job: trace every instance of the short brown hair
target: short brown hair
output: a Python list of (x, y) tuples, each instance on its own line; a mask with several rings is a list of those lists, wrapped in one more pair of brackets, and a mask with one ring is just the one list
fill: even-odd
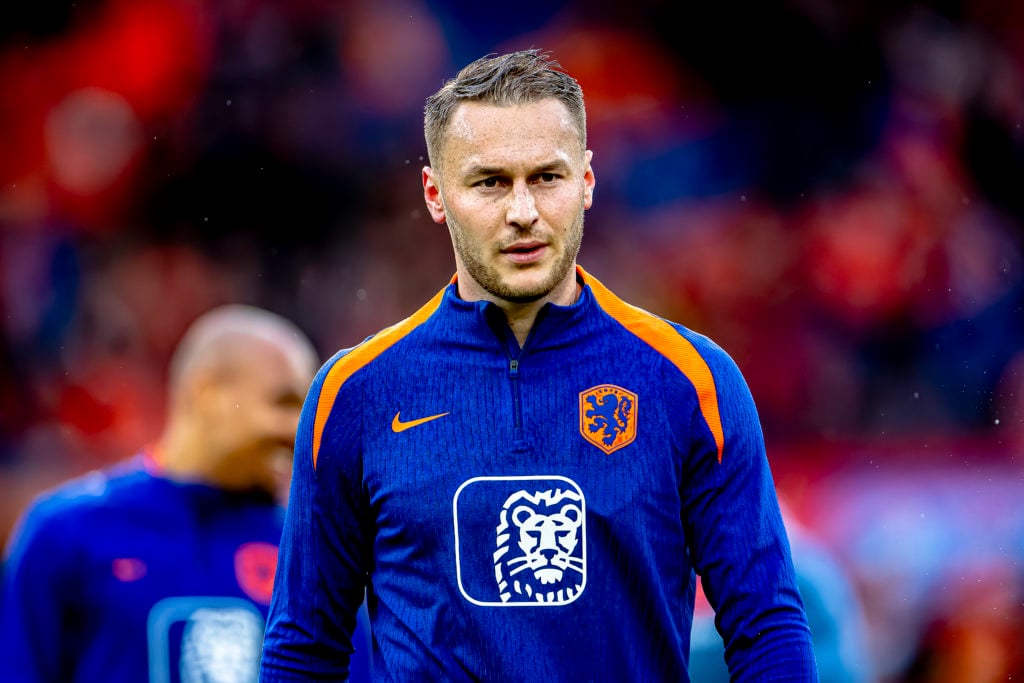
[(424, 116), (424, 132), (430, 164), (434, 166), (452, 115), (461, 103), (471, 101), (504, 106), (510, 106), (530, 103), (554, 97), (565, 105), (578, 130), (582, 147), (586, 149), (586, 114), (582, 90), (578, 82), (547, 54), (536, 49), (530, 49), (497, 56), (487, 55), (465, 66), (454, 78), (447, 81), (441, 89), (427, 99)]

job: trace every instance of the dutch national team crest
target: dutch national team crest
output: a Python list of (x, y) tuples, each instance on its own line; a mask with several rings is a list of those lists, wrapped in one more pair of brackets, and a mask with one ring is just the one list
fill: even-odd
[(251, 599), (260, 604), (269, 605), (271, 598), (278, 557), (278, 546), (264, 542), (248, 542), (239, 547), (235, 554), (235, 565), (236, 577), (241, 588)]
[(615, 385), (606, 384), (593, 387), (579, 394), (580, 414), (580, 432), (585, 439), (608, 454), (626, 446), (635, 440), (637, 429), (637, 394)]

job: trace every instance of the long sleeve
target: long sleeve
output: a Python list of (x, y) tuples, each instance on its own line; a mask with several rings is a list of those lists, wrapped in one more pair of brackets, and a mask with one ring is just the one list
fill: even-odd
[(261, 665), (261, 681), (339, 680), (348, 675), (358, 609), (363, 601), (368, 565), (366, 514), (362, 483), (358, 402), (340, 392), (329, 406), (329, 415), (321, 414), (322, 433), (318, 449), (313, 448), (321, 393), (336, 390), (324, 385), (332, 367), (345, 355), (339, 352), (318, 374), (308, 395), (297, 434), (293, 475)]
[[(683, 516), (695, 569), (701, 576), (705, 592), (716, 613), (716, 624), (726, 644), (726, 658), (733, 681), (818, 681), (817, 673), (808, 625), (799, 593), (789, 547), (765, 451), (764, 441), (753, 400), (739, 369), (721, 349), (696, 335), (689, 335), (711, 366), (717, 389), (724, 445), (720, 455), (711, 437), (698, 441), (687, 461)], [(688, 433), (701, 433), (696, 415)]]
[(69, 618), (69, 583), (73, 581), (72, 545), (59, 532), (58, 520), (37, 505), (31, 508), (19, 523), (9, 545), (3, 569), (3, 593), (0, 604), (0, 667), (4, 680), (13, 683), (54, 682), (68, 680), (71, 673), (63, 669), (72, 645), (66, 628)]

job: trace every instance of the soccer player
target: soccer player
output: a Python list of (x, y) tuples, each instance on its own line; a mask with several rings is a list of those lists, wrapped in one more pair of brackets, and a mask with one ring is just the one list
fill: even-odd
[(205, 313), (190, 327), (176, 350), (169, 372), (169, 410), (165, 429), (153, 448), (108, 470), (88, 474), (40, 495), (23, 515), (7, 549), (0, 614), (0, 679), (8, 683), (43, 683), (173, 681), (255, 681), (284, 515), (279, 495), (290, 477), (293, 442), (302, 402), (319, 361), (309, 340), (294, 324), (268, 311), (231, 304)]
[(365, 592), (373, 638), (373, 673), (383, 681), (685, 681), (697, 573), (718, 616), (734, 681), (817, 681), (811, 640), (752, 397), (735, 363), (708, 338), (623, 302), (576, 262), (586, 210), (592, 207), (595, 177), (586, 143), (585, 110), (580, 86), (544, 53), (532, 50), (477, 59), (426, 101), (425, 134), (430, 164), (421, 175), (425, 203), (434, 221), (447, 224), (455, 252), (454, 280), (413, 315), (328, 360), (315, 378), (300, 422), (291, 492), (261, 668), (263, 682), (339, 679), (345, 675), (357, 610)]

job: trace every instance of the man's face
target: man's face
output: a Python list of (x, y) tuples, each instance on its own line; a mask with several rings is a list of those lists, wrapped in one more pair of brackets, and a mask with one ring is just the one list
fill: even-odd
[(591, 152), (584, 150), (564, 104), (552, 98), (525, 105), (506, 107), (464, 102), (453, 115), (437, 168), (423, 169), (424, 197), (434, 221), (448, 223), (455, 251), (460, 293), (465, 298), (527, 303), (548, 297), (554, 292), (575, 291), (575, 260), (582, 240), (584, 211), (591, 206), (595, 178), (590, 164)]
[(305, 393), (310, 383), (309, 370), (278, 346), (262, 341), (249, 340), (239, 348), (235, 363), (217, 383), (215, 407), (207, 416), (210, 421), (209, 437), (220, 460), (216, 467), (217, 478), (223, 486), (230, 489), (261, 488), (279, 496), (286, 494), (291, 472), (294, 439)]

